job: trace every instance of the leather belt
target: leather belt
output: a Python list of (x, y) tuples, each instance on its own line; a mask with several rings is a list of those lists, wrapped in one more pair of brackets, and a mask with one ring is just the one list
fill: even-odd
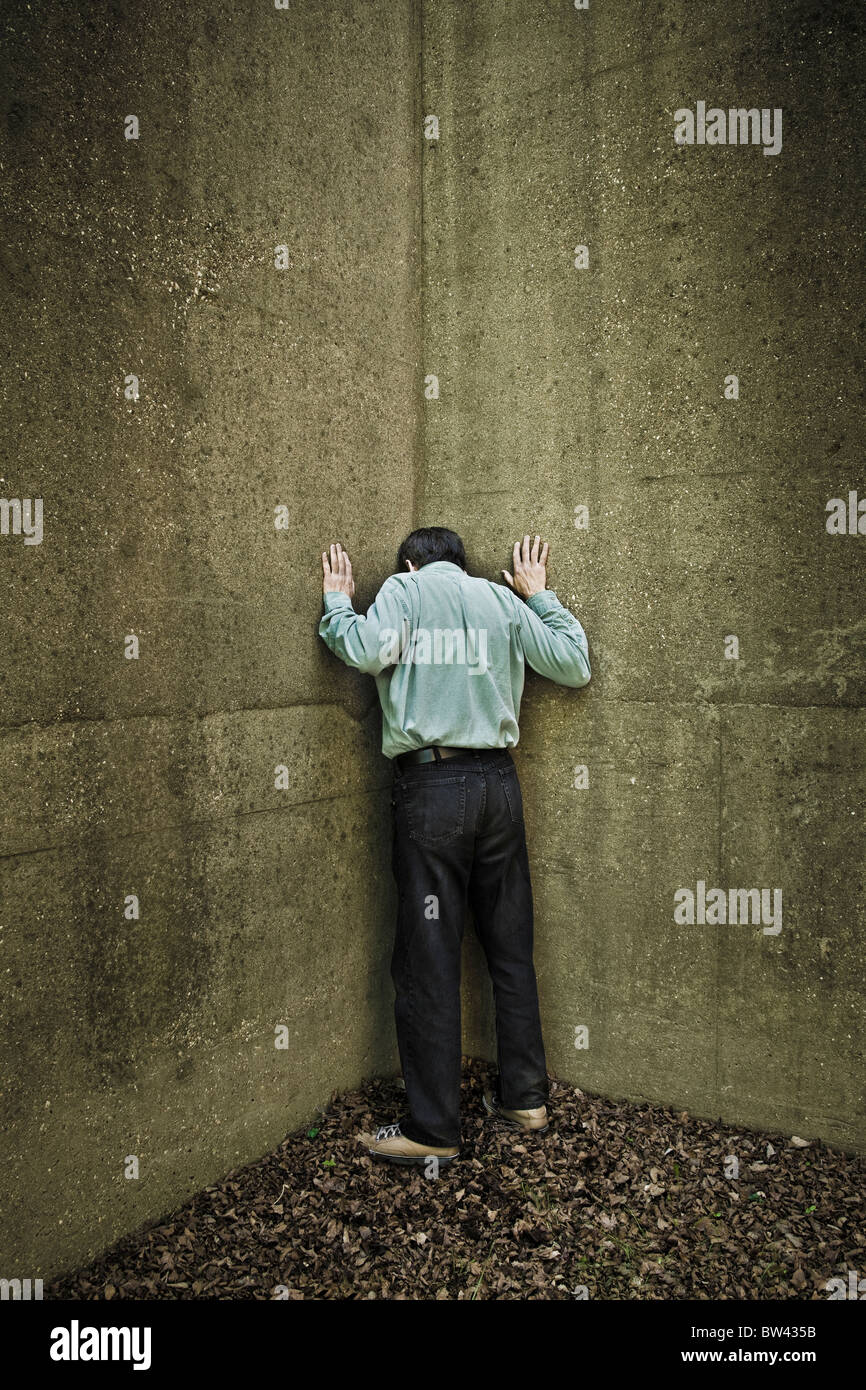
[(399, 769), (406, 765), (432, 762), (460, 755), (475, 754), (480, 750), (474, 749), (440, 746), (431, 746), (416, 750), (412, 750), (397, 756), (396, 761)]

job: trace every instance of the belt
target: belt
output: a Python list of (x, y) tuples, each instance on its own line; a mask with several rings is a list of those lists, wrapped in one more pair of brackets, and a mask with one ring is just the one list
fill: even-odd
[(398, 766), (431, 762), (449, 758), (460, 755), (475, 754), (482, 750), (464, 748), (435, 746), (431, 746), (416, 750), (412, 750), (397, 756), (395, 760)]

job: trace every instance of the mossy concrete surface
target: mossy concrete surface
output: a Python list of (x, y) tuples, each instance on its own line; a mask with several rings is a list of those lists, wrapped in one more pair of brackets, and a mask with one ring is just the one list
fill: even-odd
[[(369, 605), (411, 523), (420, 393), (417, 114), (418, 12), (406, 3), (196, 6), (157, 0), (143, 8), (106, 4), (5, 7), (1, 47), (5, 119), (0, 187), (6, 225), (2, 255), (2, 496), (44, 499), (43, 544), (0, 536), (4, 580), (2, 690), (2, 1027), (3, 1187), (0, 1276), (41, 1277), (76, 1264), (314, 1119), (332, 1091), (398, 1068), (387, 974), (394, 898), (389, 859), (390, 765), (381, 755), (375, 688), (336, 662), (319, 639), (322, 546), (339, 538), (358, 559), (358, 602)], [(139, 139), (125, 139), (127, 116), (138, 117)], [(130, 373), (140, 378), (138, 400), (124, 394)], [(139, 638), (138, 659), (125, 658), (128, 634)]]
[[(826, 502), (865, 487), (863, 394), (863, 163), (858, 114), (866, 85), (862, 11), (854, 5), (591, 1), (587, 10), (553, 0), (431, 0), (424, 4), (424, 110), (439, 117), (438, 139), (424, 143), (424, 358), (440, 394), (426, 403), (417, 524), (451, 523), (466, 537), (475, 571), (499, 579), (516, 537), (539, 531), (551, 545), (550, 583), (587, 629), (593, 678), (583, 691), (566, 691), (529, 677), (518, 748), (536, 900), (536, 958), (550, 1070), (610, 1097), (658, 1100), (712, 1118), (866, 1148), (863, 1081), (864, 873), (866, 774), (864, 535), (829, 535)], [(754, 145), (677, 145), (675, 112), (696, 106), (782, 110), (782, 148), (775, 156)], [(675, 894), (713, 888), (782, 890), (782, 925), (676, 922)], [(466, 1051), (495, 1060), (491, 1005), (480, 948), (468, 937), (465, 982)], [(739, 377), (739, 399), (725, 396), (728, 375)]]

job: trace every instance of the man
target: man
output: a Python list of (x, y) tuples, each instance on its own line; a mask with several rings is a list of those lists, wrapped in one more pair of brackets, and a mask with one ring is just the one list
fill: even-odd
[(464, 911), (471, 904), (494, 990), (499, 1081), (484, 1097), (485, 1110), (514, 1128), (545, 1133), (549, 1092), (533, 961), (533, 905), (521, 792), (510, 750), (516, 743), (525, 664), (558, 683), (580, 688), (590, 681), (586, 636), (580, 623), (545, 585), (549, 546), (527, 535), (513, 547), (513, 573), (502, 571), (509, 587), (468, 576), (463, 541), (450, 529), (433, 527), (414, 531), (399, 548), (398, 573), (386, 580), (365, 617), (354, 613), (352, 564), (339, 543), (322, 553), (324, 606), (319, 632), (328, 647), (348, 665), (375, 676), (383, 714), (382, 750), (394, 765), (392, 866), (398, 889), (398, 919), (391, 971), (396, 993), (395, 1021), (408, 1109), (400, 1121), (359, 1137), (373, 1155), (401, 1164), (448, 1163), (459, 1153), (461, 1060), (460, 980)]

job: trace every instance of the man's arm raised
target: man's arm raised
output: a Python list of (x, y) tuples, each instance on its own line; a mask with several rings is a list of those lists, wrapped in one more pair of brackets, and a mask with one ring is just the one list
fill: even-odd
[(330, 650), (349, 666), (375, 676), (394, 662), (397, 635), (408, 612), (399, 580), (394, 576), (386, 580), (365, 616), (357, 615), (352, 604), (355, 588), (350, 558), (340, 543), (330, 545), (330, 559), (327, 552), (322, 552), (324, 613), (319, 626), (319, 634)]
[(549, 547), (546, 541), (539, 555), (540, 536), (536, 535), (534, 543), (530, 550), (530, 536), (525, 534), (522, 546), (516, 541), (513, 550), (513, 575), (506, 570), (502, 571), (508, 584), (526, 602), (518, 607), (521, 642), (527, 663), (540, 674), (562, 685), (579, 688), (587, 684), (591, 677), (586, 636), (582, 625), (560, 602), (556, 595), (546, 587), (547, 581), (546, 569)]

